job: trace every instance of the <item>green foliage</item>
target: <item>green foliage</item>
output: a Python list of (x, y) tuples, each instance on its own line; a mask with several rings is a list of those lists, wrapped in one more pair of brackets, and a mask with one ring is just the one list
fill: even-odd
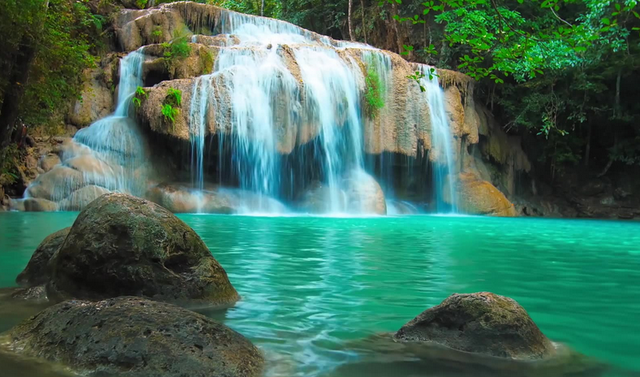
[(385, 84), (375, 69), (369, 65), (366, 70), (365, 84), (366, 83), (364, 96), (365, 100), (365, 108), (370, 117), (375, 118), (380, 109), (382, 109), (385, 105), (385, 95), (386, 91)]
[(156, 41), (160, 41), (162, 39), (163, 33), (162, 29), (160, 25), (156, 25), (153, 29), (152, 34)]
[(213, 70), (215, 61), (214, 56), (212, 52), (208, 50), (203, 50), (201, 54), (201, 63), (202, 61), (203, 72), (207, 73), (211, 73)]
[(171, 125), (175, 123), (175, 118), (179, 113), (180, 110), (176, 108), (169, 104), (163, 104), (162, 107), (161, 111), (165, 118), (165, 120), (170, 121)]
[(16, 144), (12, 144), (0, 150), (0, 186), (6, 185), (10, 185), (16, 182), (19, 177), (19, 173), (16, 169), (16, 162), (20, 157), (20, 151)]
[(147, 7), (146, 6), (148, 2), (148, 0), (136, 0), (136, 5), (139, 9), (143, 9)]
[(134, 97), (132, 99), (133, 105), (134, 103), (135, 108), (139, 108), (141, 105), (143, 100), (148, 98), (148, 93), (142, 87), (138, 86), (135, 93)]
[(69, 102), (79, 97), (84, 70), (95, 66), (95, 59), (94, 55), (102, 45), (104, 17), (91, 12), (87, 1), (63, 0), (50, 0), (46, 8), (42, 0), (5, 0), (0, 13), (0, 32), (4, 36), (0, 41), (0, 68), (4, 74), (0, 76), (0, 103), (7, 87), (9, 74), (15, 67), (15, 58), (26, 46), (35, 48), (35, 57), (30, 67), (29, 80), (24, 85), (25, 93), (20, 106), (20, 117), (25, 123), (36, 126), (47, 125), (61, 122)]
[(161, 111), (164, 116), (166, 121), (169, 121), (173, 126), (175, 123), (175, 118), (180, 112), (179, 108), (182, 104), (182, 91), (178, 89), (172, 88), (168, 88), (167, 93), (163, 102)]
[(169, 88), (167, 91), (167, 95), (165, 99), (165, 101), (166, 101), (174, 106), (178, 106), (177, 107), (181, 106), (182, 102), (182, 91), (178, 89), (173, 88)]

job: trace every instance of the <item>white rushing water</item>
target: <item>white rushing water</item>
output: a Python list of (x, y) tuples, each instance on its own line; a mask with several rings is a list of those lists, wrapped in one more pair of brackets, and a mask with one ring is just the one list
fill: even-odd
[[(436, 204), (438, 213), (447, 213), (445, 212), (457, 213), (457, 205), (455, 181), (456, 173), (452, 131), (450, 127), (445, 109), (444, 100), (444, 93), (438, 82), (437, 72), (431, 67), (425, 65), (420, 68), (424, 77), (420, 80), (420, 84), (426, 89), (424, 95), (429, 106), (432, 131), (432, 147), (429, 153), (435, 153), (436, 157), (434, 173), (434, 182), (436, 193)], [(449, 197), (448, 204), (445, 197)], [(443, 192), (446, 188), (448, 192)]]
[[(33, 193), (59, 204), (59, 210), (75, 209), (86, 204), (94, 197), (109, 191), (123, 192), (143, 197), (147, 184), (145, 142), (134, 120), (130, 118), (129, 110), (131, 105), (131, 100), (138, 86), (142, 85), (142, 69), (144, 54), (140, 51), (134, 51), (120, 61), (120, 78), (116, 110), (113, 114), (104, 118), (77, 132), (72, 141), (64, 145), (61, 154), (61, 163), (50, 172), (39, 177), (25, 192), (25, 198), (31, 197)], [(70, 194), (82, 188), (84, 191), (73, 196)]]
[[(307, 163), (319, 163), (320, 178), (328, 193), (324, 207), (324, 212), (346, 212), (342, 183), (346, 172), (354, 168), (363, 168), (363, 144), (360, 96), (364, 79), (357, 63), (347, 56), (338, 55), (337, 50), (346, 46), (362, 46), (322, 37), (288, 23), (230, 12), (224, 12), (219, 32), (236, 37), (240, 42), (220, 49), (212, 74), (198, 78), (194, 85), (189, 119), (192, 138), (192, 163), (195, 186), (201, 190), (203, 186), (204, 135), (211, 116), (215, 117), (215, 124), (230, 124), (231, 129), (222, 129), (220, 141), (231, 149), (231, 165), (242, 189), (259, 194), (278, 198), (282, 191), (281, 178), (285, 173), (294, 181), (295, 171), (283, 171), (281, 154), (278, 143), (280, 133), (307, 127), (316, 128), (312, 133), (319, 135), (314, 156), (318, 159)], [(230, 97), (227, 102), (219, 100), (216, 114), (207, 112), (207, 105), (217, 101), (213, 86), (222, 84)], [(295, 62), (287, 61), (279, 46), (290, 46)], [(290, 65), (295, 64), (299, 71), (300, 78), (295, 78)], [(298, 80), (304, 82), (302, 94)], [(261, 213), (270, 208), (255, 208)]]

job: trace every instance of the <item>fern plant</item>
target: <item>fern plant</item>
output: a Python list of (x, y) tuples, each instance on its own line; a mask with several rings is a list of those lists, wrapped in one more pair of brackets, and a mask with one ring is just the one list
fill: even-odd
[(169, 122), (173, 127), (174, 132), (175, 130), (175, 125), (176, 117), (180, 112), (179, 108), (182, 104), (182, 91), (178, 89), (172, 88), (168, 88), (167, 93), (163, 102), (161, 110), (165, 120)]
[(165, 120), (170, 121), (171, 124), (175, 124), (175, 118), (179, 113), (179, 109), (173, 107), (172, 105), (168, 104), (163, 104), (162, 107), (161, 111), (165, 118)]
[(141, 104), (142, 104), (142, 100), (148, 98), (148, 95), (146, 91), (142, 87), (138, 86), (135, 93), (134, 97), (132, 99), (133, 105), (134, 103), (135, 108), (140, 108)]

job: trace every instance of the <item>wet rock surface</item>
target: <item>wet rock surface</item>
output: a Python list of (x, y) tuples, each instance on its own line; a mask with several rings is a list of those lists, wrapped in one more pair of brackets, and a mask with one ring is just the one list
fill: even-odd
[(32, 287), (44, 284), (48, 282), (50, 278), (50, 272), (48, 269), (48, 265), (54, 253), (58, 251), (60, 247), (70, 232), (71, 227), (67, 227), (48, 236), (44, 239), (34, 252), (26, 267), (18, 276), (16, 280), (18, 284), (23, 286)]
[(123, 297), (98, 302), (78, 301), (67, 301), (47, 309), (10, 330), (2, 339), (8, 349), (25, 357), (35, 357), (61, 364), (80, 374), (99, 376), (138, 377), (180, 377), (184, 376), (205, 377), (252, 377), (261, 375), (264, 361), (258, 349), (240, 334), (217, 322), (198, 314), (173, 305), (151, 301), (135, 297)]
[(541, 359), (555, 354), (555, 348), (551, 341), (542, 333), (524, 309), (515, 300), (487, 292), (468, 294), (455, 294), (447, 298), (439, 305), (426, 310), (395, 333), (394, 339), (401, 342), (423, 342), (432, 343), (460, 351), (504, 358), (519, 359)]
[(170, 212), (158, 205), (145, 200), (122, 194), (107, 194), (95, 200), (82, 211), (71, 228), (68, 235), (50, 263), (52, 276), (47, 285), (49, 296), (56, 299), (77, 298), (94, 300), (127, 295), (148, 297), (156, 300), (187, 303), (196, 302), (215, 305), (234, 303), (239, 297), (229, 281), (226, 272), (213, 257), (204, 243), (192, 229)]

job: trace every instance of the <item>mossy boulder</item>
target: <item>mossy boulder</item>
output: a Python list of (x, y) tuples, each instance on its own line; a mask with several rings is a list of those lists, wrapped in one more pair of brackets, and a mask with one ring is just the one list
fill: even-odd
[(130, 377), (252, 377), (261, 375), (264, 362), (262, 355), (252, 343), (240, 334), (221, 324), (199, 314), (176, 306), (135, 297), (123, 297), (96, 302), (82, 301), (67, 301), (49, 308), (13, 328), (3, 337), (2, 342), (12, 351), (26, 357), (34, 357), (65, 365), (74, 372), (83, 375)]
[(67, 227), (48, 236), (43, 240), (34, 252), (26, 267), (18, 276), (16, 280), (17, 283), (22, 286), (32, 287), (44, 284), (48, 282), (51, 277), (47, 268), (49, 262), (54, 254), (60, 247), (72, 228)]
[(394, 336), (395, 340), (401, 342), (417, 342), (446, 347), (458, 351), (495, 357), (513, 359), (538, 360), (553, 356), (556, 350), (553, 344), (539, 329), (522, 306), (512, 299), (487, 292), (468, 294), (453, 294), (440, 304), (425, 311), (402, 327)]
[(52, 276), (46, 287), (50, 298), (59, 300), (73, 298), (96, 300), (121, 296), (141, 296), (161, 301), (185, 303), (196, 302), (218, 305), (233, 303), (240, 298), (229, 281), (226, 272), (214, 258), (204, 243), (195, 231), (174, 215), (157, 204), (125, 194), (105, 194), (89, 204), (79, 215), (62, 245), (51, 261)]

